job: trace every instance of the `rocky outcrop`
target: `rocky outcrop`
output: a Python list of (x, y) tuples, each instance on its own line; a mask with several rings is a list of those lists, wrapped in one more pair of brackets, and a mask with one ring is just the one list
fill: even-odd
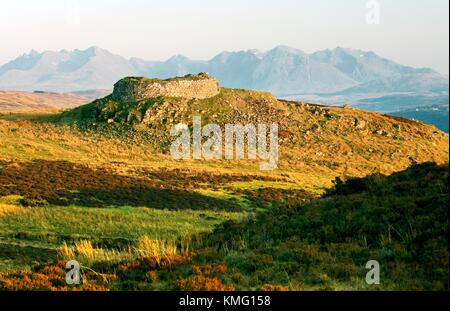
[(142, 77), (129, 77), (119, 80), (114, 86), (114, 90), (112, 94), (112, 99), (119, 102), (135, 102), (158, 96), (173, 97), (179, 97), (191, 99), (202, 99), (214, 97), (221, 91), (217, 80), (205, 73), (201, 73), (196, 75), (190, 75), (164, 80), (144, 78)]

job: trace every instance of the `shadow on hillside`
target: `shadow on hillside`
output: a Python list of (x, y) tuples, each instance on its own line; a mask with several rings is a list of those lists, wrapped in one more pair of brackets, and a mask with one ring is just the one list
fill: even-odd
[[(13, 195), (20, 195), (25, 198), (21, 201), (25, 205), (41, 205), (49, 204), (66, 206), (73, 205), (92, 207), (123, 206), (143, 206), (161, 209), (180, 210), (184, 209), (203, 210), (220, 210), (237, 211), (241, 209), (240, 205), (235, 201), (216, 198), (185, 190), (185, 189), (160, 180), (119, 175), (104, 168), (94, 169), (87, 166), (64, 161), (54, 161), (36, 160), (31, 162), (15, 163), (0, 162), (0, 196)], [(164, 179), (163, 173), (159, 178)]]
[(32, 262), (38, 262), (45, 263), (57, 259), (57, 251), (53, 249), (30, 246), (20, 245), (14, 244), (0, 243), (0, 260), (4, 260), (11, 261), (17, 264), (24, 265), (28, 265)]
[[(420, 254), (423, 242), (436, 239), (436, 243), (444, 242), (444, 246), (448, 244), (448, 225), (449, 166), (432, 163), (421, 163), (388, 176), (376, 173), (362, 178), (350, 178), (345, 181), (338, 179), (334, 186), (318, 200), (305, 204), (300, 203), (297, 207), (283, 206), (260, 213), (247, 223), (243, 222), (229, 221), (222, 224), (212, 233), (200, 234), (200, 241), (207, 241), (208, 245), (218, 247), (235, 240), (245, 233), (252, 237), (247, 246), (251, 248), (258, 248), (267, 241), (281, 243), (295, 237), (311, 243), (345, 243), (363, 237), (368, 246), (381, 247), (380, 236), (389, 232), (389, 239), (398, 241), (410, 247), (420, 249), (416, 254)], [(391, 233), (389, 228), (396, 228)]]
[(201, 188), (211, 188), (233, 182), (269, 181), (272, 182), (285, 182), (288, 180), (283, 177), (274, 177), (257, 175), (241, 174), (240, 175), (223, 173), (217, 174), (206, 172), (193, 172), (180, 169), (170, 169), (162, 168), (157, 171), (140, 168), (136, 173), (140, 176), (148, 178), (155, 181), (161, 181), (167, 184), (178, 187), (189, 188), (195, 187), (196, 189)]
[[(389, 176), (375, 174), (360, 178), (352, 178), (345, 181), (340, 180), (322, 199), (296, 207), (281, 207), (263, 212), (245, 222), (230, 221), (220, 224), (213, 232), (202, 233), (197, 237), (205, 251), (204, 257), (195, 259), (212, 264), (211, 258), (216, 258), (217, 262), (226, 261), (231, 269), (235, 269), (243, 275), (263, 275), (268, 277), (251, 286), (267, 283), (287, 285), (291, 283), (312, 286), (323, 285), (333, 289), (334, 284), (352, 284), (353, 280), (364, 277), (367, 271), (362, 269), (368, 260), (376, 260), (386, 267), (385, 284), (391, 284), (395, 290), (444, 290), (448, 288), (448, 258), (449, 166), (423, 163)], [(325, 280), (318, 279), (316, 271), (328, 276)], [(216, 254), (211, 253), (211, 249), (216, 249)]]

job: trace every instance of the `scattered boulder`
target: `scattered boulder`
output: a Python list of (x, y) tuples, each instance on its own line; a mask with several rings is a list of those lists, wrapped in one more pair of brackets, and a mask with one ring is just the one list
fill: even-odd
[(358, 119), (359, 118), (355, 118), (354, 123), (355, 128), (358, 129), (364, 129), (366, 126), (366, 121)]
[(414, 156), (410, 155), (408, 158), (408, 159), (413, 165), (418, 164), (418, 162), (416, 158)]
[(318, 124), (316, 123), (312, 125), (311, 128), (314, 132), (315, 131), (320, 132), (321, 128), (322, 127)]

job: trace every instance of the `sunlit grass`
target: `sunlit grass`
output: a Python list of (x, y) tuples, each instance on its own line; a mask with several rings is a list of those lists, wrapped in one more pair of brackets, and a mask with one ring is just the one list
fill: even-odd
[(193, 211), (189, 210), (177, 211), (162, 210), (147, 208), (126, 207), (114, 208), (86, 208), (74, 206), (66, 207), (51, 206), (45, 207), (27, 208), (21, 215), (11, 214), (0, 217), (0, 235), (13, 235), (18, 232), (22, 232), (29, 238), (37, 239), (46, 238), (62, 239), (70, 237), (75, 239), (84, 238), (96, 240), (101, 239), (116, 239), (120, 238), (131, 239), (136, 239), (144, 235), (157, 239), (171, 240), (173, 241), (182, 236), (194, 235), (201, 232), (210, 231), (216, 225), (224, 221), (245, 217), (246, 213), (242, 213), (215, 211)]

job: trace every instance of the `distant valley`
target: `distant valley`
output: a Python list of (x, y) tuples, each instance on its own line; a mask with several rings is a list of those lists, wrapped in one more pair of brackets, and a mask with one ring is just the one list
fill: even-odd
[(434, 124), (438, 128), (447, 133), (449, 133), (449, 107), (448, 103), (446, 104), (429, 106), (412, 109), (404, 110), (397, 112), (393, 113), (393, 115), (411, 119), (419, 120), (427, 123)]
[(380, 94), (374, 93), (346, 95), (330, 94), (316, 94), (294, 95), (285, 97), (285, 99), (299, 101), (311, 102), (325, 105), (338, 106), (345, 104), (349, 104), (356, 108), (374, 112), (380, 112), (416, 120), (435, 125), (439, 129), (448, 133), (449, 113), (448, 115), (449, 99), (448, 94), (422, 93), (410, 92), (412, 93), (394, 93)]

